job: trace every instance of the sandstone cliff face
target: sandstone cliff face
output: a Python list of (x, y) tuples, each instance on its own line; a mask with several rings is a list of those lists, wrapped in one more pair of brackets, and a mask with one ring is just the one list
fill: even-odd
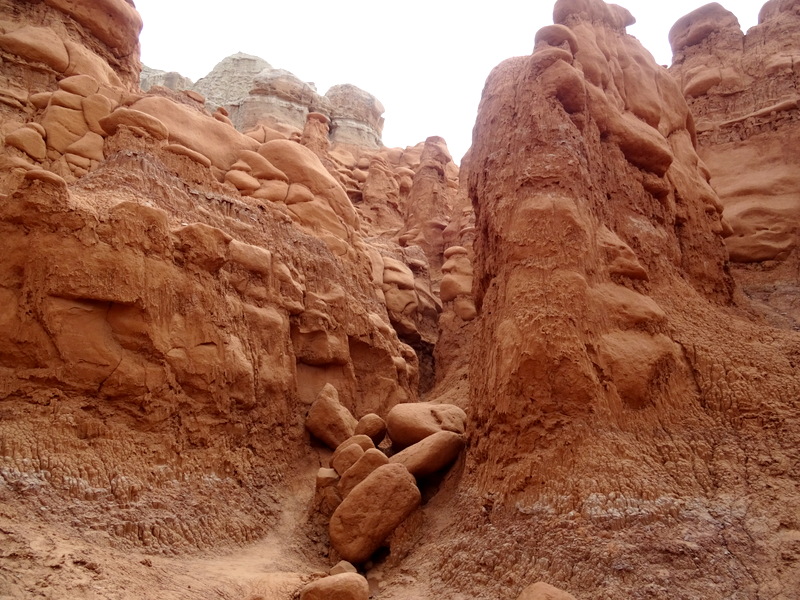
[[(45, 4), (14, 3), (4, 6), (3, 52), (15, 53), (5, 74), (28, 85), (2, 119), (4, 169), (0, 205), (0, 238), (6, 257), (0, 269), (2, 341), (0, 345), (0, 393), (3, 415), (0, 432), (3, 520), (34, 510), (48, 511), (47, 523), (71, 520), (73, 528), (98, 530), (113, 544), (170, 552), (252, 541), (275, 526), (281, 482), (296, 476), (297, 461), (308, 460), (303, 424), (307, 410), (325, 384), (334, 385), (344, 406), (357, 417), (370, 413), (385, 415), (395, 403), (417, 399), (419, 368), (415, 350), (400, 341), (390, 319), (392, 275), (361, 236), (358, 216), (344, 189), (312, 150), (282, 136), (261, 142), (237, 132), (221, 112), (211, 116), (195, 94), (130, 94), (126, 83), (95, 69), (77, 73), (42, 69), (42, 51), (77, 43), (46, 30), (30, 33), (28, 22), (65, 23), (65, 14)], [(134, 35), (106, 47), (86, 37), (80, 41), (109, 59), (129, 50), (119, 74), (138, 65)], [(69, 16), (99, 36), (106, 35), (88, 3), (75, 3)], [(138, 22), (129, 4), (110, 5), (103, 14)]]
[(33, 84), (39, 91), (54, 90), (56, 81), (66, 76), (82, 74), (92, 75), (101, 85), (121, 87), (131, 90), (137, 87), (140, 67), (138, 35), (142, 27), (142, 20), (131, 3), (124, 0), (101, 0), (92, 4), (67, 0), (49, 0), (42, 2), (22, 3), (6, 0), (0, 6), (3, 16), (0, 26), (0, 50), (3, 56), (3, 71), (0, 83), (3, 110), (7, 116), (9, 107), (21, 111), (26, 111), (27, 91), (22, 82)]
[(707, 166), (725, 208), (724, 216), (731, 229), (725, 242), (745, 292), (766, 303), (765, 311), (771, 322), (784, 327), (797, 327), (800, 311), (795, 298), (797, 294), (798, 234), (797, 222), (800, 217), (800, 161), (795, 142), (800, 131), (796, 63), (800, 54), (798, 6), (796, 2), (769, 1), (759, 13), (759, 24), (743, 35), (735, 17), (718, 4), (711, 4), (684, 17), (673, 28), (670, 35), (674, 56), (672, 72), (678, 79), (697, 122), (698, 152)]
[[(29, 597), (46, 588), (57, 596), (178, 597), (311, 598), (343, 591), (358, 598), (626, 598), (793, 599), (800, 584), (798, 504), (800, 336), (763, 325), (734, 282), (724, 238), (751, 225), (722, 218), (723, 204), (713, 186), (716, 149), (703, 140), (726, 130), (712, 110), (693, 118), (679, 66), (672, 77), (625, 30), (632, 15), (600, 0), (559, 0), (552, 25), (536, 33), (533, 54), (505, 61), (490, 74), (461, 176), (440, 137), (403, 149), (381, 147), (382, 105), (359, 89), (341, 85), (324, 96), (285, 71), (262, 67), (240, 108), (255, 96), (282, 113), (255, 110), (247, 133), (236, 130), (236, 106), (210, 113), (201, 94), (161, 87), (146, 95), (131, 85), (137, 74), (131, 2), (2, 2), (2, 75), (10, 83), (1, 109), (0, 250), (0, 596)], [(739, 43), (730, 15), (711, 5), (673, 30), (690, 64), (693, 47), (713, 42), (733, 53)], [(793, 28), (793, 2), (767, 3), (759, 30), (774, 40)], [(53, 36), (99, 57), (76, 72), (56, 69)], [(227, 550), (254, 543), (229, 559), (196, 558), (197, 550)], [(783, 129), (793, 108), (773, 111), (769, 128)], [(358, 562), (368, 581), (340, 563), (337, 551)], [(421, 396), (436, 403), (390, 409)], [(762, 233), (736, 247), (755, 247), (768, 237)], [(772, 84), (779, 96), (791, 87), (779, 77)], [(785, 198), (794, 175), (782, 166)], [(791, 266), (792, 252), (771, 257)]]
[(463, 478), (452, 496), (460, 516), (407, 561), (438, 581), (431, 586), (469, 597), (512, 598), (528, 583), (543, 578), (580, 597), (791, 598), (800, 575), (793, 563), (797, 536), (796, 453), (799, 432), (794, 414), (800, 385), (797, 368), (798, 336), (749, 322), (745, 308), (737, 306), (723, 239), (722, 206), (694, 147), (694, 121), (677, 82), (624, 29), (633, 19), (626, 10), (594, 0), (561, 0), (555, 5), (554, 25), (538, 31), (533, 55), (509, 60), (495, 69), (487, 81), (470, 152), (462, 169), (476, 214), (474, 289), (479, 310), (470, 372), (469, 445)]

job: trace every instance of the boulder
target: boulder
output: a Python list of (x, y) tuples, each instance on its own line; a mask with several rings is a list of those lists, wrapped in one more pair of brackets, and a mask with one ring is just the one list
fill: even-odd
[(376, 414), (371, 413), (366, 415), (365, 415), (359, 420), (355, 430), (356, 435), (361, 434), (368, 436), (376, 446), (385, 438), (387, 428), (384, 420)]
[(384, 453), (377, 449), (368, 449), (343, 473), (338, 483), (338, 488), (343, 498), (347, 497), (354, 487), (360, 483), (375, 470), (380, 467), (389, 463), (389, 459)]
[(317, 580), (305, 586), (300, 594), (300, 600), (369, 600), (369, 587), (367, 579), (357, 573), (345, 572)]
[(90, 130), (91, 131), (100, 135), (105, 135), (105, 132), (100, 124), (100, 120), (110, 114), (114, 108), (114, 103), (108, 98), (100, 94), (94, 94), (84, 98), (81, 105), (84, 118)]
[(410, 446), (435, 433), (443, 431), (448, 431), (460, 434), (465, 433), (466, 413), (457, 406), (448, 404), (414, 403), (398, 404), (390, 411), (386, 419), (388, 434), (394, 445), (402, 447)]
[(456, 460), (465, 445), (464, 436), (450, 431), (441, 431), (431, 435), (391, 457), (390, 462), (394, 464), (401, 464), (406, 467), (411, 474), (418, 477), (432, 474), (446, 467)]
[(232, 185), (242, 192), (246, 192), (253, 193), (261, 187), (260, 181), (242, 170), (230, 170), (225, 177), (225, 181), (232, 184)]
[(131, 108), (151, 115), (159, 119), (168, 129), (170, 142), (183, 145), (209, 158), (214, 166), (225, 171), (238, 160), (239, 154), (244, 150), (255, 150), (260, 146), (257, 142), (232, 128), (191, 107), (176, 103), (166, 98), (157, 96), (149, 96), (135, 102)]
[(132, 3), (124, 0), (94, 0), (90, 2), (77, 2), (73, 0), (47, 0), (47, 4), (65, 13), (89, 30), (92, 34), (109, 47), (118, 58), (126, 57), (133, 53), (138, 51), (138, 37), (142, 27), (142, 20)]
[(320, 468), (317, 472), (314, 505), (316, 510), (328, 517), (332, 514), (341, 502), (342, 498), (337, 486), (339, 477), (334, 469), (324, 468)]
[(41, 121), (47, 132), (46, 140), (48, 148), (52, 148), (60, 153), (64, 152), (68, 146), (83, 137), (88, 131), (88, 127), (81, 111), (69, 109), (59, 106), (50, 106), (45, 113)]
[(64, 72), (69, 65), (69, 56), (63, 42), (52, 29), (39, 27), (25, 26), (11, 32), (0, 36), (0, 46), (6, 51), (17, 55), (29, 61), (43, 63), (58, 72)]
[(35, 160), (43, 160), (46, 155), (46, 145), (41, 135), (31, 127), (26, 126), (18, 129), (7, 135), (5, 141), (6, 145), (17, 148)]
[(348, 446), (353, 444), (358, 445), (365, 451), (376, 447), (373, 442), (368, 436), (361, 434), (354, 435), (338, 446), (334, 455), (343, 450)]
[(267, 200), (274, 202), (284, 202), (287, 198), (289, 190), (289, 185), (282, 181), (276, 181), (272, 180), (262, 182), (261, 187), (251, 195), (255, 198)]
[(337, 389), (332, 385), (326, 384), (310, 408), (306, 423), (306, 427), (310, 433), (322, 441), (332, 449), (336, 449), (341, 443), (353, 436), (357, 422), (348, 409), (339, 402)]
[(357, 569), (350, 563), (346, 561), (339, 561), (336, 565), (329, 570), (329, 575), (337, 575), (343, 573), (357, 573)]
[(341, 475), (347, 471), (352, 466), (364, 455), (364, 451), (358, 444), (351, 444), (346, 446), (343, 450), (335, 452), (331, 460), (331, 466), (337, 473)]
[(59, 83), (60, 90), (77, 95), (86, 98), (99, 92), (99, 86), (96, 80), (89, 75), (74, 75), (61, 80)]
[(256, 152), (244, 149), (238, 158), (250, 167), (250, 174), (254, 177), (258, 179), (283, 181), (288, 183), (288, 178), (283, 172), (276, 168), (265, 158)]
[(389, 464), (380, 467), (354, 488), (332, 515), (329, 528), (331, 544), (341, 557), (355, 564), (362, 563), (368, 560), (394, 530), (398, 526), (418, 507), (421, 501), (421, 495), (414, 478), (402, 464)]
[(77, 141), (71, 144), (65, 150), (66, 153), (70, 153), (92, 160), (100, 161), (104, 160), (104, 137), (95, 133), (90, 131)]
[(260, 146), (257, 153), (265, 158), (275, 167), (286, 175), (294, 183), (300, 183), (304, 185), (316, 196), (324, 199), (339, 218), (352, 227), (358, 227), (358, 218), (356, 212), (342, 187), (325, 168), (319, 158), (309, 149), (295, 142), (287, 140), (272, 140)]

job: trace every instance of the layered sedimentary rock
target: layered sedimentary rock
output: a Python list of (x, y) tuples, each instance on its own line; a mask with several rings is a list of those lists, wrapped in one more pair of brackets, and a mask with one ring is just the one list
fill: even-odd
[(138, 35), (142, 27), (141, 18), (130, 2), (123, 0), (104, 0), (94, 3), (73, 2), (68, 0), (49, 0), (45, 2), (25, 3), (5, 2), (4, 18), (0, 27), (0, 51), (3, 57), (3, 69), (0, 78), (0, 99), (4, 115), (10, 115), (9, 108), (28, 112), (28, 87), (33, 86), (39, 91), (53, 91), (57, 80), (67, 76), (83, 74), (92, 76), (103, 86), (121, 87), (130, 90), (137, 88), (140, 67)]
[[(414, 350), (399, 340), (388, 315), (382, 279), (374, 279), (373, 254), (361, 234), (358, 215), (344, 189), (312, 150), (279, 134), (266, 142), (238, 132), (220, 112), (212, 116), (194, 96), (162, 90), (153, 96), (129, 91), (137, 67), (135, 13), (128, 3), (108, 3), (101, 15), (86, 3), (73, 3), (68, 10), (55, 3), (19, 3), (3, 18), (3, 78), (20, 89), (4, 104), (0, 220), (5, 257), (0, 274), (3, 334), (0, 344), (0, 395), (3, 407), (0, 441), (3, 519), (38, 509), (79, 529), (98, 529), (111, 540), (157, 552), (174, 552), (252, 540), (272, 528), (282, 481), (305, 455), (304, 420), (312, 404), (326, 385), (335, 386), (340, 403), (357, 418), (386, 414), (395, 403), (417, 399), (419, 368)], [(107, 29), (116, 23), (117, 37), (111, 42)]]
[(192, 89), (205, 96), (212, 109), (219, 107), (237, 103), (247, 96), (253, 87), (253, 78), (266, 69), (272, 68), (268, 62), (258, 57), (239, 52), (225, 58), (212, 69), (207, 75), (196, 82)]
[(313, 85), (302, 81), (289, 71), (267, 67), (251, 78), (249, 94), (227, 104), (228, 109), (237, 128), (245, 131), (260, 125), (267, 125), (273, 127), (284, 127), (290, 130), (302, 131), (309, 113), (318, 111), (329, 116), (330, 112), (328, 104)]
[(329, 104), (331, 117), (333, 125), (332, 142), (378, 150), (382, 145), (381, 137), (384, 121), (382, 116), (385, 110), (382, 104), (373, 96), (367, 92), (351, 84), (344, 84), (331, 87), (326, 93), (325, 97)]
[(735, 16), (718, 4), (710, 4), (682, 18), (672, 29), (670, 37), (674, 55), (672, 72), (678, 80), (697, 121), (698, 152), (708, 169), (712, 182), (725, 207), (724, 216), (731, 230), (726, 243), (744, 289), (748, 294), (766, 303), (766, 312), (772, 323), (795, 328), (800, 321), (800, 307), (797, 302), (798, 222), (800, 218), (800, 152), (795, 141), (800, 133), (800, 98), (796, 65), (800, 55), (800, 19), (797, 2), (775, 0), (765, 4), (759, 15), (759, 23), (744, 35)]
[[(0, 228), (0, 540), (3, 544), (0, 595), (91, 593), (148, 597), (155, 588), (185, 598), (229, 594), (236, 597), (549, 598), (768, 598), (791, 600), (800, 583), (797, 470), (800, 337), (749, 319), (754, 312), (734, 283), (723, 237), (749, 225), (724, 221), (703, 140), (728, 126), (697, 127), (683, 93), (695, 104), (725, 82), (689, 84), (658, 67), (625, 28), (633, 19), (625, 9), (595, 0), (560, 0), (554, 24), (535, 34), (533, 55), (507, 60), (490, 75), (462, 178), (440, 137), (403, 150), (380, 147), (381, 106), (373, 97), (345, 85), (324, 97), (286, 72), (260, 67), (259, 93), (288, 115), (240, 133), (224, 110), (210, 113), (199, 94), (136, 90), (135, 15), (129, 2), (47, 2), (16, 2), (0, 22), (3, 68)], [(730, 16), (713, 6), (681, 23), (673, 37), (690, 64), (695, 46), (737, 49)], [(224, 587), (214, 574), (196, 584), (209, 562), (155, 555), (228, 548), (258, 540), (251, 573), (237, 558), (213, 564), (236, 577), (285, 577), (278, 584)], [(793, 3), (770, 1), (762, 12), (762, 34), (774, 41), (793, 27)], [(94, 53), (74, 73), (70, 42)], [(101, 566), (82, 558), (89, 548), (114, 557)], [(780, 193), (788, 197), (793, 172), (782, 167)], [(794, 109), (778, 108), (769, 117), (775, 129)], [(772, 85), (783, 95), (786, 61)], [(93, 574), (68, 582), (64, 575), (80, 568)], [(433, 402), (407, 406), (423, 390)], [(755, 248), (763, 233), (737, 246)]]
[(143, 64), (140, 79), (140, 86), (143, 91), (147, 91), (156, 86), (164, 87), (175, 91), (190, 90), (193, 88), (194, 84), (191, 79), (187, 78), (176, 72), (169, 72), (150, 68)]
[(800, 337), (749, 320), (747, 304), (738, 305), (723, 239), (722, 205), (694, 148), (694, 120), (675, 80), (624, 29), (634, 21), (627, 10), (595, 0), (561, 0), (555, 5), (554, 24), (536, 33), (534, 54), (505, 61), (488, 78), (474, 133), (474, 143), (462, 170), (476, 214), (473, 285), (478, 312), (471, 363), (467, 463), (454, 499), (458, 514), (453, 531), (423, 545), (407, 562), (434, 579), (430, 587), (471, 596), (476, 588), (489, 598), (515, 598), (526, 585), (542, 579), (579, 598), (658, 597), (791, 597), (800, 577), (793, 559), (798, 536), (795, 456), (800, 430), (793, 413), (800, 386), (796, 360)]

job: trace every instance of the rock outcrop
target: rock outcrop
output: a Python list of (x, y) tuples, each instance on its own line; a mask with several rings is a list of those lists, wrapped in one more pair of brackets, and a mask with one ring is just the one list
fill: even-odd
[(3, 68), (0, 77), (0, 102), (4, 117), (11, 115), (9, 108), (26, 113), (30, 113), (29, 91), (34, 88), (37, 92), (54, 91), (56, 82), (61, 78), (76, 75), (90, 75), (104, 88), (113, 87), (132, 91), (138, 87), (140, 65), (138, 36), (142, 27), (141, 18), (130, 2), (123, 0), (100, 0), (94, 3), (77, 2), (70, 0), (48, 0), (35, 3), (7, 3), (3, 8), (4, 17), (0, 29), (0, 51), (3, 57)]
[[(372, 280), (372, 252), (361, 235), (358, 216), (345, 191), (311, 150), (280, 135), (265, 144), (235, 130), (222, 113), (209, 114), (196, 96), (161, 90), (146, 96), (138, 90), (137, 15), (127, 2), (82, 3), (15, 3), (2, 22), (3, 76), (8, 84), (3, 108), (0, 222), (4, 252), (1, 283), (3, 337), (0, 347), (0, 386), (4, 415), (0, 429), (4, 502), (34, 476), (48, 493), (38, 505), (62, 516), (84, 502), (96, 507), (72, 519), (76, 527), (89, 527), (95, 509), (104, 515), (101, 527), (110, 536), (157, 552), (252, 540), (270, 526), (272, 491), (304, 447), (304, 415), (327, 385), (335, 387), (343, 409), (359, 416), (386, 414), (395, 403), (417, 398), (418, 372), (416, 354), (399, 340), (389, 320), (381, 284)], [(178, 519), (159, 512), (163, 493), (184, 481)], [(63, 420), (48, 419), (45, 397), (56, 398)], [(205, 506), (219, 502), (213, 517), (199, 517)], [(367, 431), (377, 437), (381, 426), (373, 421)]]
[[(467, 460), (455, 500), (458, 509), (452, 532), (426, 542), (405, 561), (437, 580), (430, 587), (471, 595), (479, 587), (488, 598), (516, 598), (527, 581), (546, 580), (583, 598), (628, 597), (633, 589), (667, 599), (677, 591), (696, 597), (769, 596), (789, 598), (800, 573), (774, 549), (787, 547), (786, 519), (797, 510), (794, 469), (768, 466), (792, 464), (800, 428), (784, 422), (800, 390), (796, 359), (800, 337), (755, 323), (730, 274), (721, 203), (696, 152), (694, 120), (676, 81), (624, 29), (634, 21), (625, 9), (596, 0), (561, 0), (555, 4), (555, 24), (537, 32), (533, 55), (506, 60), (488, 77), (469, 154), (461, 167), (476, 214), (473, 284), (477, 311), (472, 348)], [(759, 466), (735, 457), (773, 456)], [(748, 509), (732, 519), (745, 496)], [(766, 423), (782, 423), (779, 433)]]
[(382, 132), (384, 123), (383, 114), (385, 110), (382, 104), (372, 95), (351, 84), (345, 84), (332, 86), (325, 95), (329, 108), (333, 128), (331, 138), (333, 143), (353, 146), (376, 150), (382, 147)]
[(138, 88), (138, 15), (129, 0), (0, 1), (0, 468), (0, 596), (170, 597), (327, 598), (621, 598), (764, 598), (792, 600), (800, 587), (799, 462), (800, 335), (792, 331), (797, 308), (794, 145), (797, 2), (771, 0), (746, 38), (720, 5), (708, 5), (677, 23), (671, 35), (677, 61), (670, 74), (624, 31), (634, 20), (625, 9), (596, 0), (558, 0), (551, 25), (535, 34), (533, 53), (503, 62), (488, 77), (471, 148), (460, 173), (440, 137), (404, 149), (383, 147), (381, 102), (354, 86), (336, 86), (326, 94), (253, 56), (235, 55), (192, 91), (168, 73), (147, 93)]
[(156, 86), (164, 87), (175, 91), (192, 90), (194, 83), (191, 79), (187, 78), (176, 72), (168, 72), (150, 68), (143, 64), (140, 79), (140, 87), (145, 92)]
[(800, 98), (796, 65), (800, 56), (800, 16), (795, 2), (775, 1), (766, 2), (759, 15), (759, 23), (744, 35), (735, 16), (716, 3), (694, 11), (675, 24), (670, 34), (674, 57), (671, 71), (678, 80), (696, 119), (698, 151), (725, 208), (724, 215), (728, 225), (726, 243), (737, 276), (747, 294), (764, 303), (762, 308), (772, 324), (796, 329), (800, 323), (800, 307), (793, 298), (797, 296), (798, 236), (797, 222), (800, 217), (800, 155), (794, 142), (800, 134)]
[(191, 89), (205, 96), (212, 110), (221, 107), (238, 103), (249, 94), (253, 86), (253, 79), (261, 72), (272, 68), (268, 62), (261, 58), (240, 52), (225, 58), (219, 63), (204, 77), (197, 81)]

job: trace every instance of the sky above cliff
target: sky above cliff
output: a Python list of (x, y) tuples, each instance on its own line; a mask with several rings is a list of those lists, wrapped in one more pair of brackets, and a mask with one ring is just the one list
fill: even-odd
[[(249, 0), (228, 0), (222, 4), (189, 0), (134, 0), (145, 22), (141, 38), (142, 62), (152, 68), (178, 72), (196, 81), (225, 57), (240, 51), (262, 57), (274, 67), (289, 70), (305, 81), (314, 82), (321, 94), (334, 84), (351, 83), (375, 95), (386, 106), (383, 140), (387, 146), (411, 146), (434, 134), (444, 137), (457, 163), (468, 148), (484, 81), (492, 68), (507, 57), (530, 54), (537, 29), (552, 22), (552, 1), (493, 0), (472, 6), (449, 0), (410, 0), (392, 4), (370, 0), (344, 0), (334, 3), (311, 0), (303, 2), (253, 2)], [(649, 0), (620, 0), (638, 20), (627, 31), (638, 38), (660, 64), (669, 64), (672, 57), (666, 34), (677, 19), (706, 3), (702, 0), (676, 0), (666, 3)], [(734, 0), (720, 2), (737, 16), (744, 30), (756, 24), (761, 1)]]

